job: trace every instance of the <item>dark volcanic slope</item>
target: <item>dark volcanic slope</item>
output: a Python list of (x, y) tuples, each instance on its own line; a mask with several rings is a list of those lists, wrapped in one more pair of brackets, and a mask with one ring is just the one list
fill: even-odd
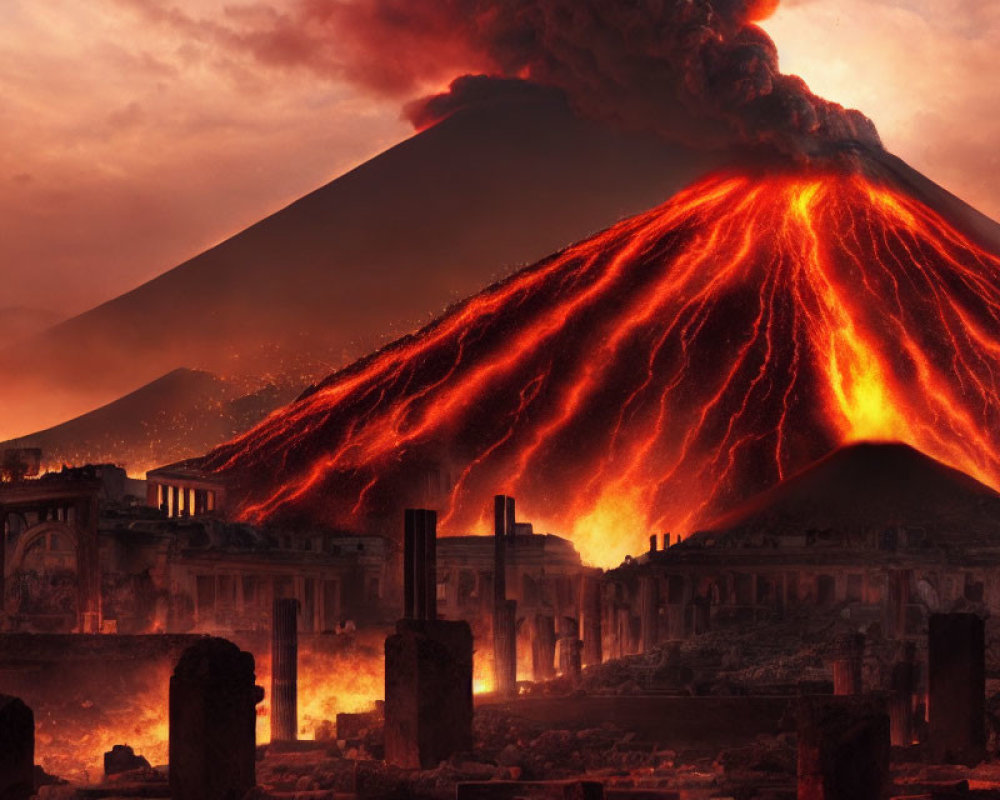
[(965, 474), (928, 457), (906, 445), (886, 443), (862, 443), (840, 449), (714, 522), (688, 540), (692, 546), (712, 541), (717, 545), (747, 541), (761, 535), (800, 534), (805, 531), (831, 531), (860, 539), (870, 533), (896, 527), (925, 531), (931, 544), (988, 543), (1000, 547), (1000, 494)]
[(0, 355), (0, 437), (36, 430), (107, 402), (177, 367), (201, 368), (223, 375), (284, 373), (315, 378), (420, 325), (447, 306), (517, 267), (662, 200), (721, 160), (720, 156), (667, 145), (654, 138), (615, 132), (609, 127), (575, 118), (562, 101), (546, 94), (462, 111), (147, 284)]
[(328, 378), (316, 390), (204, 460), (204, 465), (232, 476), (244, 490), (243, 516), (256, 521), (296, 515), (337, 525), (364, 526), (381, 516), (394, 531), (401, 506), (428, 503), (440, 509), (442, 530), (459, 532), (480, 521), (494, 492), (515, 494), (524, 517), (572, 535), (586, 556), (607, 564), (642, 545), (648, 532), (692, 530), (846, 443), (875, 439), (905, 442), (996, 487), (1000, 481), (1000, 258), (954, 227), (950, 203), (938, 207), (915, 197), (908, 184), (823, 167), (721, 173), (698, 182), (668, 202), (572, 247), (478, 294), (424, 330)]
[(0, 444), (0, 450), (9, 447), (38, 447), (42, 449), (44, 464), (55, 469), (64, 464), (114, 463), (125, 466), (134, 476), (156, 466), (186, 458), (212, 447), (249, 428), (278, 406), (294, 397), (295, 391), (270, 386), (248, 395), (238, 385), (202, 371), (178, 369), (107, 405), (50, 429)]

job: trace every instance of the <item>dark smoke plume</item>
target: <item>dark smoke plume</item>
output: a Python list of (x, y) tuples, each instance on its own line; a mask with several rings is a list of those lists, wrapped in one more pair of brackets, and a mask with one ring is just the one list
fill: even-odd
[[(505, 79), (519, 78), (563, 91), (581, 114), (613, 120), (630, 129), (652, 129), (669, 138), (720, 144), (770, 145), (793, 155), (812, 155), (861, 145), (881, 147), (875, 125), (863, 115), (815, 96), (800, 78), (780, 74), (775, 44), (754, 22), (774, 10), (778, 0), (303, 0), (295, 17), (283, 17), (266, 33), (257, 33), (249, 43), (259, 57), (275, 62), (304, 63), (389, 94), (411, 97), (432, 82), (444, 84), (466, 73), (482, 73)], [(456, 83), (451, 93), (410, 106), (409, 115), (418, 125), (427, 125), (445, 110), (484, 100), (490, 93), (487, 83)], [(509, 80), (493, 88), (509, 93)]]

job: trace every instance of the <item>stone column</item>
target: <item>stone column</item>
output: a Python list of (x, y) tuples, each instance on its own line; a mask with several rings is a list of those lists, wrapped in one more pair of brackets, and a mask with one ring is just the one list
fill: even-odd
[(929, 734), (931, 750), (939, 761), (972, 765), (979, 763), (985, 755), (985, 644), (983, 620), (974, 614), (932, 614), (929, 621), (928, 676), (929, 718)]
[(300, 601), (293, 599), (274, 599), (273, 611), (271, 659), (271, 741), (295, 741), (297, 737), (297, 624)]
[(406, 509), (404, 513), (404, 550), (403, 573), (403, 583), (404, 605), (403, 616), (406, 620), (415, 618), (415, 574), (416, 562), (415, 549), (416, 545), (415, 520), (415, 509)]
[(510, 697), (516, 693), (516, 601), (506, 599), (507, 545), (515, 527), (512, 518), (514, 509), (513, 499), (502, 495), (497, 495), (494, 499), (494, 598), (493, 633), (495, 689), (502, 696)]
[(206, 638), (184, 651), (170, 680), (169, 717), (169, 777), (172, 800), (230, 800), (243, 797), (255, 786), (256, 705), (263, 695), (255, 684), (254, 657), (223, 638)]

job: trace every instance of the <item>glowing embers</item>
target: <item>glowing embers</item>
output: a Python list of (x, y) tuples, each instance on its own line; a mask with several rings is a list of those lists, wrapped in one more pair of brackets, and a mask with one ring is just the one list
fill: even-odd
[(856, 175), (803, 172), (800, 176), (713, 176), (659, 208), (621, 223), (475, 296), (420, 332), (331, 377), (315, 391), (207, 458), (205, 466), (237, 475), (245, 491), (241, 515), (253, 521), (290, 513), (341, 526), (359, 526), (413, 503), (440, 508), (442, 531), (463, 532), (479, 522), (494, 492), (516, 493), (525, 511), (551, 529), (572, 535), (585, 559), (607, 564), (641, 548), (650, 530), (686, 530), (844, 443), (861, 439), (898, 439), (995, 486), (1000, 485), (1000, 345), (1000, 260), (973, 245), (931, 210), (906, 195)]

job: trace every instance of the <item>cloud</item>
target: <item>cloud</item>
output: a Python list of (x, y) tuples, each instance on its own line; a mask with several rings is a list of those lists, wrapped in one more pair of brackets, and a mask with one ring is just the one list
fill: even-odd
[(265, 65), (233, 37), (232, 22), (220, 3), (186, 3), (188, 14), (166, 12), (158, 23), (149, 18), (157, 4), (132, 5), (106, 0), (83, 4), (59, 0), (49, 3), (9, 0), (0, 37), (0, 172), (9, 176), (0, 189), (0, 306), (21, 304), (75, 313), (126, 291), (286, 204), (406, 136), (409, 128), (399, 117), (399, 101), (386, 101), (346, 84), (317, 80), (313, 74)]
[[(878, 146), (876, 127), (861, 114), (815, 96), (802, 80), (779, 73), (776, 46), (754, 22), (774, 12), (775, 0), (490, 0), (299, 0), (279, 12), (272, 7), (230, 8), (228, 32), (211, 31), (232, 46), (243, 47), (264, 64), (306, 69), (390, 97), (411, 97), (429, 86), (440, 86), (465, 73), (483, 73), (507, 79), (524, 78), (563, 91), (582, 113), (616, 122), (630, 129), (652, 129), (670, 138), (772, 145), (790, 153), (807, 155), (859, 141)], [(436, 93), (436, 105), (446, 102)]]

